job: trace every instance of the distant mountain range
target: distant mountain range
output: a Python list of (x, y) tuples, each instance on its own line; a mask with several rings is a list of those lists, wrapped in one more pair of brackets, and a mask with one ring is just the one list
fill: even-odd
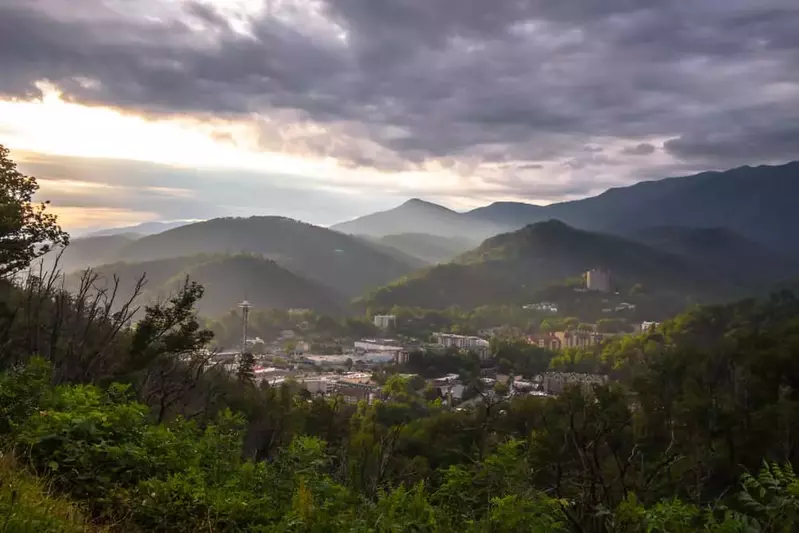
[(345, 300), (360, 297), (376, 306), (469, 307), (491, 303), (520, 303), (547, 285), (578, 275), (593, 267), (610, 268), (621, 283), (643, 283), (652, 289), (709, 299), (739, 294), (799, 277), (799, 211), (794, 207), (799, 196), (799, 162), (778, 166), (743, 167), (725, 172), (711, 172), (612, 189), (593, 198), (545, 206), (504, 202), (461, 213), (415, 198), (394, 209), (368, 215), (328, 229), (281, 217), (220, 218), (201, 222), (146, 223), (138, 226), (105, 230), (96, 235), (74, 239), (61, 257), (60, 268), (68, 272), (96, 266), (104, 274), (118, 273), (124, 280), (147, 268), (152, 294), (170, 287), (187, 273), (204, 279), (214, 302), (203, 305), (204, 313), (222, 311), (245, 296), (268, 306), (305, 306), (329, 310), (341, 309)]
[[(199, 255), (190, 257), (181, 257), (135, 263), (117, 263), (98, 267), (93, 270), (99, 277), (98, 288), (108, 287), (115, 274), (120, 280), (117, 303), (123, 302), (130, 298), (138, 279), (145, 274), (147, 279), (145, 289), (137, 303), (142, 304), (173, 294), (184, 282), (187, 276), (205, 286), (205, 294), (198, 306), (199, 312), (209, 317), (219, 316), (234, 308), (245, 298), (257, 308), (272, 308), (277, 309), (308, 308), (331, 314), (340, 314), (348, 308), (347, 299), (321, 284), (306, 279), (283, 268), (273, 261), (250, 255)], [(80, 277), (80, 273), (74, 273), (68, 279), (69, 286), (76, 287)]]
[(378, 237), (406, 233), (424, 233), (448, 237), (463, 237), (477, 240), (546, 220), (557, 219), (577, 228), (625, 235), (634, 230), (655, 227), (674, 226), (678, 227), (725, 228), (786, 255), (799, 256), (799, 239), (795, 230), (799, 227), (799, 213), (795, 200), (799, 195), (799, 161), (777, 166), (742, 167), (723, 172), (706, 172), (696, 175), (643, 182), (627, 187), (613, 188), (595, 197), (545, 206), (510, 202), (499, 202), (464, 213), (460, 213), (420, 200), (411, 200), (394, 209), (366, 216), (333, 227), (339, 231)]
[(351, 221), (335, 225), (331, 229), (345, 233), (376, 237), (400, 234), (427, 234), (445, 237), (459, 237), (478, 241), (505, 231), (507, 227), (477, 218), (471, 218), (443, 206), (418, 199), (412, 199), (393, 209), (364, 216)]
[(490, 223), (518, 227), (548, 219), (557, 219), (579, 228), (623, 234), (634, 228), (640, 229), (665, 226), (725, 228), (780, 252), (799, 256), (799, 239), (795, 230), (799, 227), (799, 211), (796, 207), (796, 200), (799, 196), (799, 161), (779, 166), (742, 167), (724, 172), (707, 172), (696, 175), (643, 182), (631, 186), (611, 189), (595, 197), (543, 207), (524, 204), (498, 203), (466, 213), (464, 217)]
[(184, 220), (182, 221), (161, 222), (159, 221), (142, 223), (137, 225), (123, 227), (109, 228), (85, 232), (80, 235), (82, 237), (95, 237), (116, 235), (125, 234), (142, 236), (155, 234), (195, 222), (190, 220)]
[(617, 283), (629, 288), (640, 283), (652, 292), (665, 292), (710, 299), (716, 299), (740, 290), (735, 277), (714, 263), (695, 256), (689, 257), (612, 235), (580, 230), (554, 220), (530, 225), (520, 230), (490, 238), (477, 248), (460, 256), (452, 263), (428, 268), (390, 284), (367, 297), (367, 302), (381, 308), (397, 305), (430, 308), (441, 308), (455, 305), (470, 308), (482, 305), (525, 302), (537, 292), (554, 283), (578, 276), (593, 268), (609, 269)]

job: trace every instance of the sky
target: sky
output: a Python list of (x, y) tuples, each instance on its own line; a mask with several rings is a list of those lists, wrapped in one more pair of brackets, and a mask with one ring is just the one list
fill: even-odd
[(149, 221), (278, 214), (327, 225), (419, 197), (461, 210), (508, 199), (543, 204), (585, 197), (642, 180), (750, 164), (779, 163), (799, 158), (799, 1), (783, 0), (289, 0), (0, 0), (0, 139), (24, 171), (39, 178), (41, 199), (49, 199), (65, 228), (109, 227)]

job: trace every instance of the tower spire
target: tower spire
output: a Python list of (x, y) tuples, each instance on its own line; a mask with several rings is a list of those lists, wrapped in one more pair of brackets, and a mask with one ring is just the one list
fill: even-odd
[(252, 306), (248, 300), (247, 302), (246, 297), (238, 306), (242, 311), (242, 329), (241, 350), (241, 354), (245, 353), (246, 349), (248, 333), (248, 321), (249, 311)]

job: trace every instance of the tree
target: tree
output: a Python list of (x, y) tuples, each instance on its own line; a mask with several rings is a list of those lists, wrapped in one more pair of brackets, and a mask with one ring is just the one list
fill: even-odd
[(255, 376), (254, 368), (255, 366), (255, 359), (252, 353), (248, 352), (241, 353), (241, 356), (237, 372), (237, 377), (240, 382), (254, 384)]
[(140, 394), (148, 405), (153, 406), (157, 421), (162, 421), (170, 409), (183, 403), (200, 383), (207, 368), (211, 354), (206, 348), (213, 338), (213, 332), (202, 328), (196, 313), (195, 304), (203, 296), (203, 287), (187, 277), (181, 289), (164, 303), (158, 303), (145, 307), (145, 317), (138, 322), (132, 335), (129, 358), (127, 365), (129, 371), (140, 373)]
[(352, 358), (347, 358), (345, 362), (345, 365), (348, 371), (352, 369), (354, 363), (353, 362)]
[(37, 258), (47, 253), (55, 247), (68, 244), (69, 237), (58, 225), (56, 216), (45, 211), (49, 202), (34, 204), (33, 197), (40, 187), (34, 177), (26, 176), (18, 171), (16, 163), (9, 158), (9, 150), (0, 144), (0, 278), (8, 276), (25, 269)]

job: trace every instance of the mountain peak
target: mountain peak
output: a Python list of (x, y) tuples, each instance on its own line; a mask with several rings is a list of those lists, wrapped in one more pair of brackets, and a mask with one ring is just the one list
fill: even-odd
[(333, 226), (334, 230), (345, 233), (378, 237), (407, 233), (430, 234), (445, 237), (466, 237), (472, 240), (480, 240), (508, 229), (493, 224), (471, 219), (460, 213), (441, 205), (417, 198), (413, 198), (392, 209), (375, 213)]
[(439, 210), (451, 211), (451, 210), (442, 205), (431, 202), (417, 198), (413, 198), (408, 200), (399, 206), (399, 208), (427, 208)]

